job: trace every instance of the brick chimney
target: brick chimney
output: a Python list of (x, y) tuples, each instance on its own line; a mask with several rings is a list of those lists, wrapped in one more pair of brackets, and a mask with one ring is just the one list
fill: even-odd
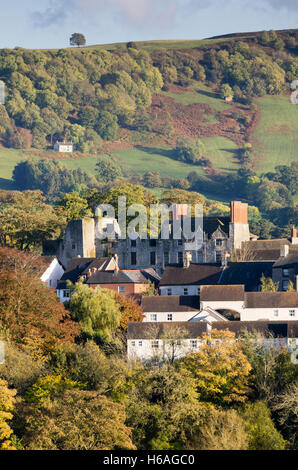
[(243, 203), (240, 201), (231, 201), (230, 206), (230, 213), (231, 223), (249, 224), (248, 223), (248, 205), (247, 203)]
[(296, 245), (298, 244), (297, 229), (293, 226), (291, 230), (291, 243)]
[(178, 220), (182, 218), (183, 216), (187, 216), (188, 214), (188, 204), (173, 204), (173, 209), (172, 213), (173, 215), (173, 220)]
[(232, 249), (240, 249), (243, 242), (250, 240), (250, 234), (248, 222), (248, 204), (240, 201), (230, 201), (230, 216), (229, 235)]

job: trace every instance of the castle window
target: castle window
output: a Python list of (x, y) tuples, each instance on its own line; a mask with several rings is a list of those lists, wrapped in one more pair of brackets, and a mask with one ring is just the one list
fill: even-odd
[(178, 246), (182, 246), (182, 240), (178, 240)]
[(221, 252), (217, 251), (216, 254), (216, 263), (220, 263), (221, 261)]
[(221, 239), (216, 239), (216, 246), (222, 246), (222, 244), (223, 240)]
[(170, 253), (166, 252), (164, 254), (164, 264), (165, 266), (169, 264), (169, 254)]
[(72, 244), (72, 249), (75, 250), (76, 249), (76, 245), (74, 244)]
[(183, 261), (183, 252), (178, 252), (178, 263), (182, 263)]
[(136, 240), (131, 240), (131, 247), (136, 247)]
[(150, 252), (150, 263), (151, 265), (155, 265), (156, 263), (156, 253), (157, 252), (154, 251)]
[(136, 259), (136, 252), (131, 252), (131, 265), (135, 265), (137, 264)]
[(149, 244), (150, 247), (156, 247), (156, 239), (150, 239)]

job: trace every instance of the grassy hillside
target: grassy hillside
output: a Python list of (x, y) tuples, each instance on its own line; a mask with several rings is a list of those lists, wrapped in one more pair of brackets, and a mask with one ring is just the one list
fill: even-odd
[[(142, 175), (148, 171), (159, 172), (161, 177), (184, 178), (192, 171), (205, 175), (224, 173), (232, 176), (241, 166), (236, 154), (249, 141), (253, 149), (252, 169), (260, 173), (271, 171), (278, 164), (297, 161), (297, 149), (298, 108), (289, 102), (289, 82), (298, 72), (298, 30), (276, 32), (265, 40), (260, 33), (241, 33), (203, 40), (183, 41), (158, 41), (136, 42), (137, 49), (127, 49), (126, 44), (109, 44), (59, 50), (0, 50), (0, 74), (7, 86), (7, 101), (5, 107), (0, 107), (0, 164), (0, 189), (10, 189), (13, 167), (24, 158), (60, 158), (68, 169), (79, 168), (94, 175), (96, 158), (102, 154), (114, 155), (126, 175)], [(176, 161), (174, 149), (177, 139), (182, 136), (202, 140), (205, 149), (203, 157), (211, 162), (212, 168)], [(73, 139), (76, 151), (74, 155), (62, 156), (47, 150), (52, 139)], [(220, 95), (221, 86), (227, 82), (233, 90), (234, 100), (229, 105)], [(208, 197), (221, 200), (223, 196), (210, 190)]]
[(253, 134), (253, 142), (254, 154), (257, 160), (256, 167), (259, 173), (271, 171), (275, 166), (283, 164), (287, 165), (294, 161), (298, 161), (298, 137), (297, 133), (298, 125), (298, 106), (291, 103), (289, 96), (267, 96), (257, 100), (257, 104), (259, 109), (259, 116), (256, 129)]

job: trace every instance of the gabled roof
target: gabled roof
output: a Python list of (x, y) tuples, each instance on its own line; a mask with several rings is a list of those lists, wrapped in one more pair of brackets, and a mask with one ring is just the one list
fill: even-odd
[(245, 262), (230, 262), (228, 266), (224, 269), (220, 278), (219, 283), (221, 285), (226, 285), (243, 284), (245, 287), (245, 291), (257, 291), (260, 284), (260, 280), (263, 274), (267, 277), (272, 277), (272, 271), (273, 261), (266, 262), (260, 261), (247, 261)]
[(225, 317), (218, 312), (209, 307), (207, 307), (201, 310), (192, 317), (189, 321), (206, 321), (207, 317), (210, 316), (216, 321), (228, 321)]
[(203, 219), (203, 231), (210, 237), (218, 228), (219, 227), (224, 233), (228, 235), (229, 234), (229, 230), (230, 216), (225, 216), (221, 217), (215, 216), (204, 216)]
[(86, 281), (87, 284), (116, 284), (131, 283), (146, 284), (147, 280), (140, 270), (121, 270), (117, 271), (98, 271), (91, 275)]
[(164, 286), (185, 285), (192, 285), (217, 284), (221, 274), (222, 269), (219, 264), (214, 263), (204, 264), (191, 263), (189, 267), (185, 268), (178, 264), (171, 264), (166, 267), (161, 279), (160, 283), (160, 287)]
[(199, 311), (200, 305), (200, 301), (198, 296), (146, 296), (148, 297), (143, 297), (141, 306), (142, 306), (144, 312), (180, 312)]
[[(130, 322), (128, 325), (127, 335), (127, 339), (147, 339), (151, 340), (158, 339), (162, 339), (162, 337), (166, 337), (167, 339), (171, 339), (171, 334), (173, 334), (174, 339), (192, 338), (193, 339), (200, 337), (202, 334), (207, 332), (208, 326), (208, 322), (151, 322)], [(180, 330), (181, 334), (181, 338), (177, 338), (177, 334)]]
[(292, 337), (298, 338), (298, 321), (281, 322), (255, 321), (230, 321), (228, 322), (218, 322), (214, 323), (213, 329), (222, 330), (227, 330), (231, 331), (235, 333), (236, 337), (247, 331), (252, 333), (257, 332), (264, 334), (265, 337), (279, 337), (283, 338)]
[(62, 277), (57, 284), (57, 289), (65, 289), (67, 280), (71, 281), (72, 283), (76, 283), (80, 277), (87, 273), (91, 265), (95, 268), (102, 269), (106, 262), (110, 260), (109, 258), (84, 258), (76, 257), (71, 260), (68, 265), (67, 268)]
[(281, 239), (256, 240), (244, 242), (242, 246), (249, 254), (251, 258), (255, 261), (277, 261), (280, 257), (280, 250), (282, 246), (287, 245), (289, 246), (290, 253), (298, 251), (298, 245), (293, 245), (286, 237)]
[(298, 265), (298, 250), (293, 251), (291, 250), (289, 254), (287, 256), (283, 257), (281, 257), (274, 263), (273, 268), (280, 267), (289, 267), (294, 265)]
[(245, 302), (246, 308), (298, 308), (298, 292), (246, 292), (245, 295)]
[(240, 301), (244, 300), (244, 285), (209, 285), (205, 286), (202, 286), (200, 293), (200, 301)]

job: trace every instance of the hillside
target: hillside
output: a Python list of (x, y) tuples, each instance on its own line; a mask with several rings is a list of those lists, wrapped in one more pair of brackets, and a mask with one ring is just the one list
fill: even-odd
[[(228, 201), (232, 193), (215, 189), (218, 175), (234, 175), (244, 164), (238, 153), (248, 142), (253, 148), (244, 166), (259, 175), (273, 170), (279, 163), (288, 165), (297, 160), (296, 142), (297, 108), (289, 102), (290, 82), (298, 77), (298, 33), (296, 29), (276, 32), (240, 33), (197, 41), (155, 41), (126, 44), (99, 45), (59, 50), (27, 50), (19, 48), (0, 51), (0, 77), (5, 83), (8, 91), (5, 107), (0, 107), (0, 189), (13, 188), (11, 179), (14, 166), (23, 159), (43, 157), (62, 160), (68, 169), (79, 168), (93, 174), (98, 156), (108, 153), (119, 165), (127, 178), (141, 177), (148, 172), (158, 173), (162, 178), (185, 179), (192, 171), (202, 178), (201, 192), (212, 199)], [(200, 140), (203, 145), (203, 159), (209, 162), (207, 166), (200, 161), (179, 161), (175, 148), (177, 140), (181, 137)], [(75, 145), (75, 155), (59, 155), (51, 150), (51, 143), (58, 139), (71, 139)], [(231, 103), (224, 102), (222, 85), (229, 85), (234, 97)]]

